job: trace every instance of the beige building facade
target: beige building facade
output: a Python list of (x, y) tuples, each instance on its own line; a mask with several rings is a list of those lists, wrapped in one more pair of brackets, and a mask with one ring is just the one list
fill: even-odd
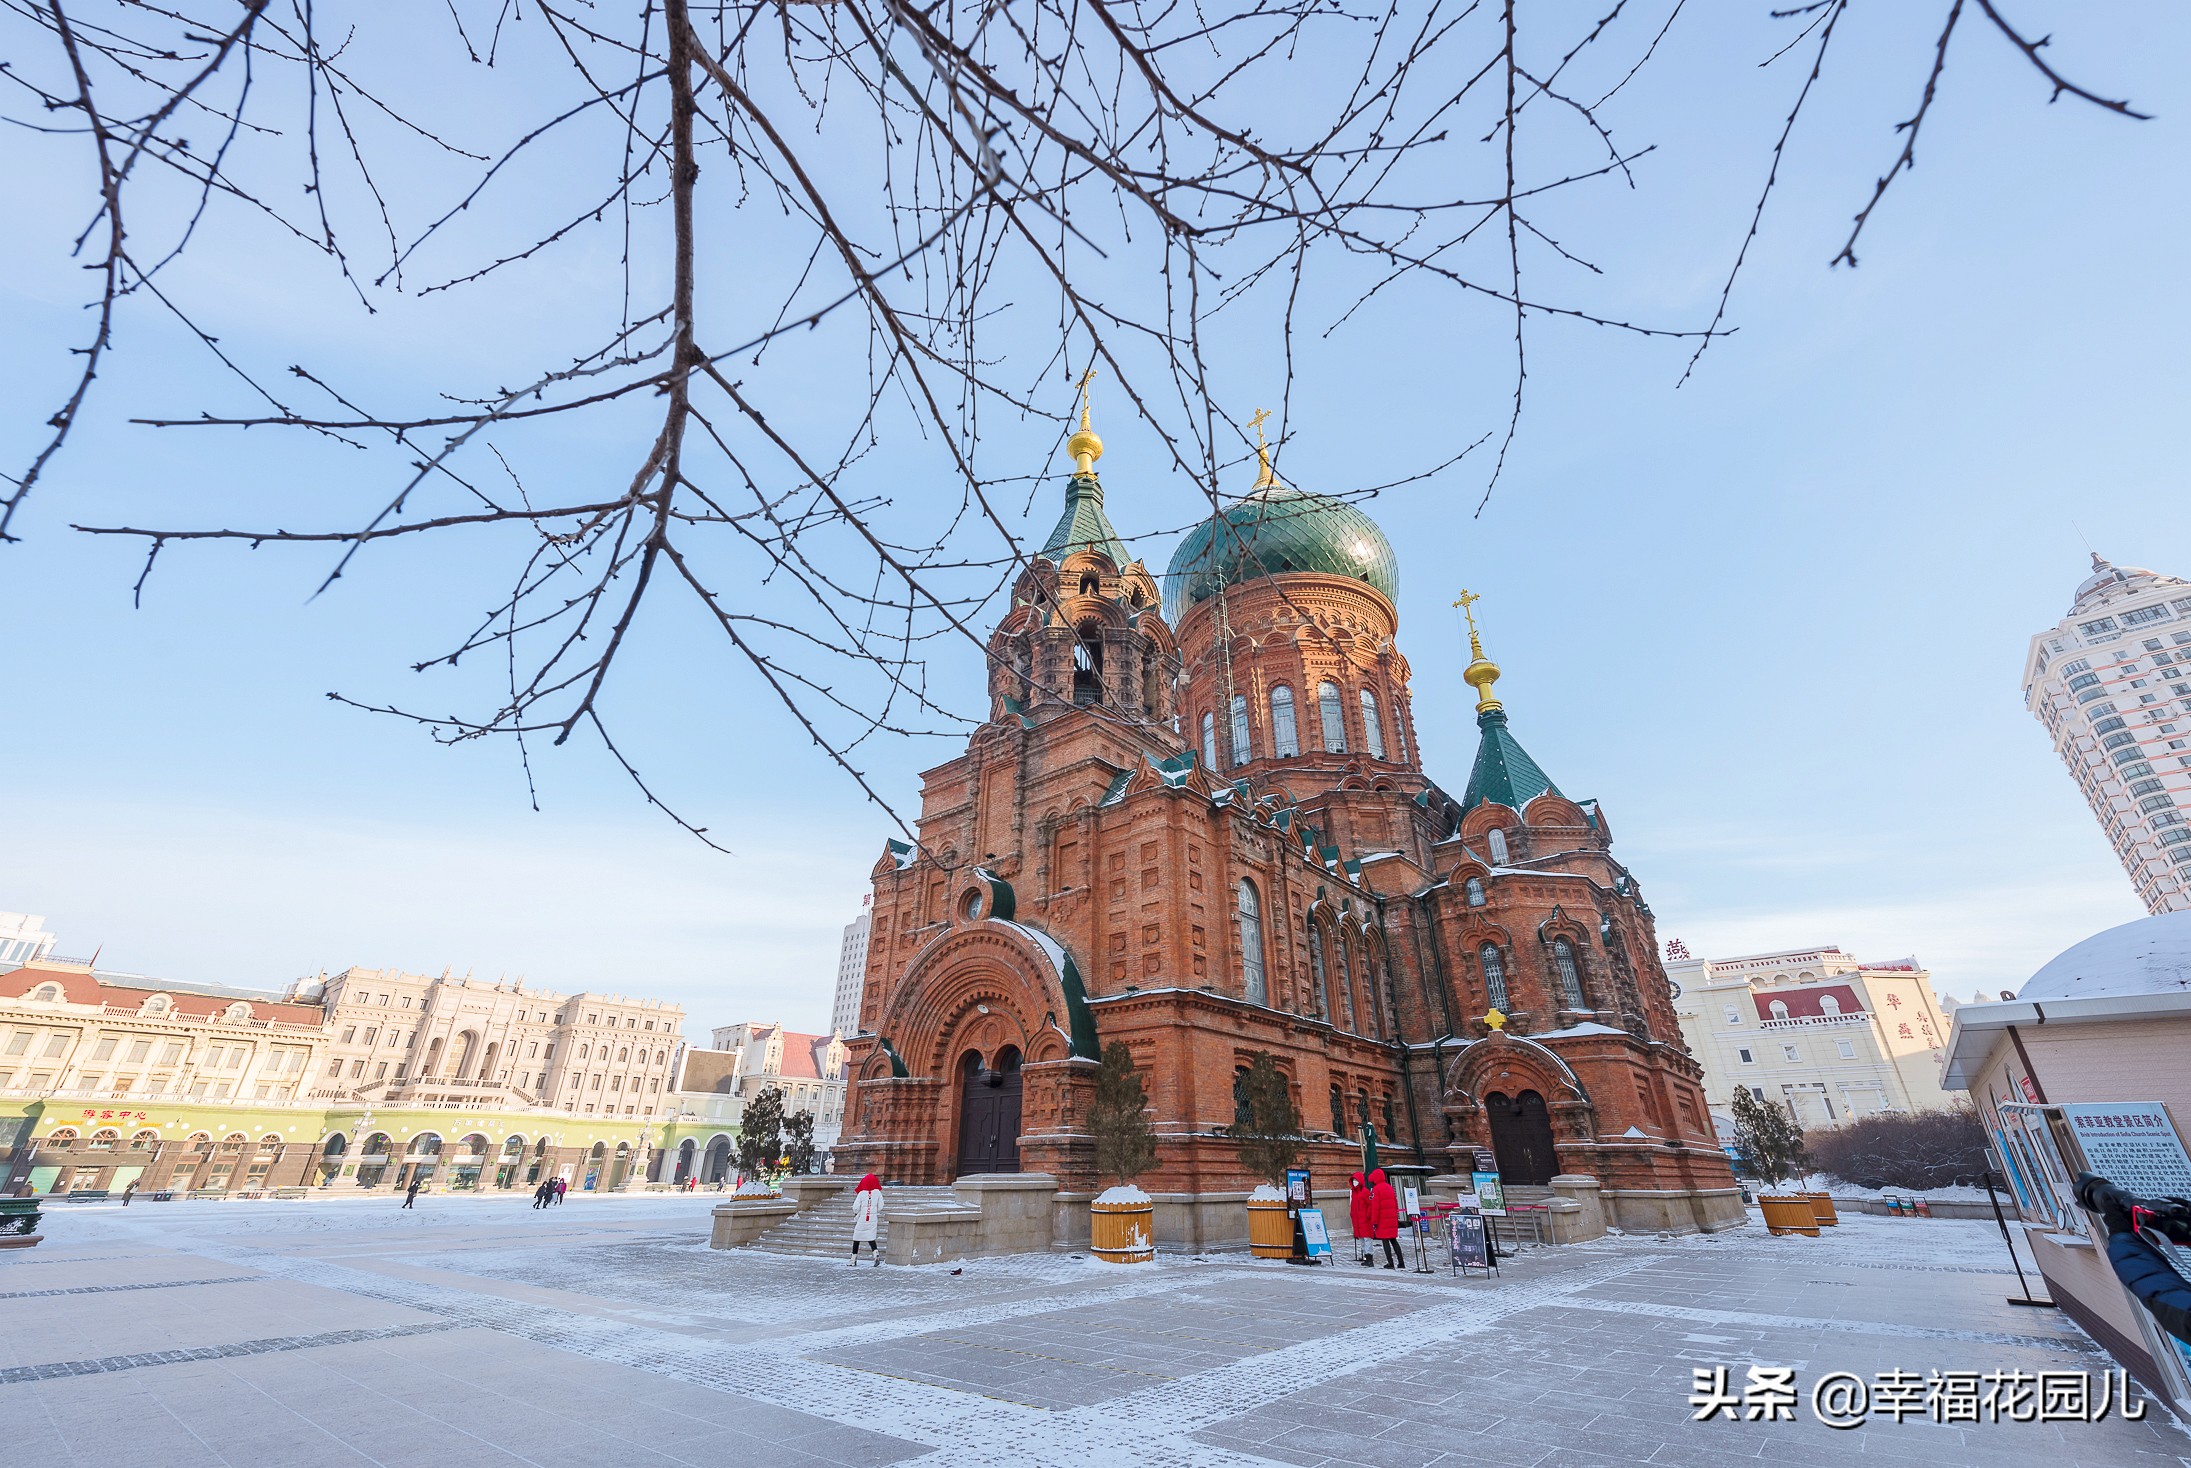
[(745, 1103), (771, 1085), (784, 1092), (786, 1113), (805, 1112), (815, 1116), (815, 1144), (819, 1152), (829, 1150), (842, 1132), (845, 1097), (845, 1047), (840, 1036), (792, 1032), (780, 1024), (745, 1023), (713, 1029), (711, 1037), (712, 1050), (728, 1057), (729, 1072), (736, 1077), (734, 1092)]
[(2058, 624), (2030, 639), (2022, 680), (2026, 706), (2046, 728), (2058, 755), (2076, 781), (2150, 914), (2191, 909), (2191, 717), (2191, 582), (2136, 567), (2117, 567), (2094, 554), (2091, 574), (2077, 587), (2070, 610)]
[(1945, 1107), (1960, 1097), (1941, 1088), (1939, 1073), (1949, 1026), (1926, 971), (1915, 959), (1863, 964), (1837, 947), (1826, 946), (1719, 959), (1669, 958), (1665, 968), (1677, 987), (1675, 1006), (1689, 1052), (1704, 1068), (1703, 1085), (1716, 1129), (1724, 1142), (1731, 1139), (1734, 1088), (1787, 1107), (1805, 1127), (1822, 1127), (1884, 1112), (1908, 1112)]
[(439, 976), (355, 967), (291, 985), (290, 998), (318, 1004), (326, 1016), (327, 1055), (313, 1070), (312, 1097), (449, 1108), (543, 1107), (575, 1115), (644, 1118), (663, 1113), (682, 1045), (683, 1009), (664, 1001), (590, 992), (568, 995), (505, 981), (487, 982), (445, 971)]
[(317, 1006), (250, 996), (95, 975), (90, 963), (49, 957), (14, 973), (20, 980), (0, 989), (0, 1094), (117, 1100), (187, 1099), (284, 1103), (302, 1098), (323, 1066), (328, 1043)]

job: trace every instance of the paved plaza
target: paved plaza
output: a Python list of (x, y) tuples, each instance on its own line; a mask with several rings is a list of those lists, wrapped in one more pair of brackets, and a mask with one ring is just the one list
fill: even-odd
[[(2110, 1363), (2059, 1313), (2007, 1306), (2016, 1285), (1991, 1224), (1856, 1217), (1817, 1240), (1770, 1238), (1757, 1226), (1714, 1238), (1623, 1238), (1523, 1254), (1497, 1280), (1264, 1264), (1226, 1254), (1126, 1269), (1056, 1255), (899, 1269), (706, 1249), (709, 1197), (587, 1197), (538, 1213), (522, 1199), (425, 1197), (408, 1213), (388, 1199), (52, 1207), (42, 1247), (0, 1254), (0, 1460), (12, 1468), (234, 1465), (657, 1465), (1114, 1464), (1544, 1465), (1813, 1463), (2180, 1465), (2191, 1461), (2191, 1439), (2139, 1392), (2100, 1421), (1935, 1423), (1923, 1409), (1839, 1431), (1815, 1420), (1810, 1388), (1824, 1374), (2101, 1372)], [(1692, 1420), (1696, 1373), (1724, 1366), (1738, 1395), (1749, 1367), (1793, 1368), (1794, 1421)]]

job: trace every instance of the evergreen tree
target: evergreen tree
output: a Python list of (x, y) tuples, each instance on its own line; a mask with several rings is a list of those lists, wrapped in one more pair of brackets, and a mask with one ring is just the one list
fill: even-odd
[(1094, 1096), (1086, 1121), (1095, 1142), (1096, 1171), (1124, 1185), (1153, 1166), (1156, 1159), (1156, 1141), (1146, 1113), (1147, 1097), (1127, 1044), (1114, 1040), (1104, 1047)]
[(787, 1116), (783, 1123), (784, 1144), (783, 1149), (788, 1171), (794, 1175), (805, 1175), (814, 1172), (815, 1156), (814, 1140), (815, 1116), (810, 1112), (801, 1111)]
[(1791, 1114), (1784, 1108), (1755, 1097), (1747, 1087), (1736, 1086), (1732, 1108), (1735, 1125), (1735, 1146), (1748, 1169), (1768, 1187), (1776, 1187), (1807, 1169), (1803, 1135)]
[(770, 1085), (745, 1105), (736, 1149), (739, 1168), (748, 1179), (759, 1179), (776, 1169), (783, 1146), (784, 1096), (779, 1088)]
[(1230, 1133), (1240, 1141), (1240, 1158), (1244, 1169), (1278, 1187), (1283, 1187), (1286, 1170), (1300, 1160), (1305, 1151), (1300, 1116), (1292, 1100), (1286, 1077), (1268, 1052), (1256, 1052), (1248, 1068), (1235, 1079), (1236, 1119)]

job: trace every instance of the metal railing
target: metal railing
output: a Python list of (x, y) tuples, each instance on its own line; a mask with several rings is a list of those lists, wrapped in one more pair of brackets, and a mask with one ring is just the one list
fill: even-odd
[(1760, 1028), (1768, 1030), (1823, 1026), (1848, 1026), (1868, 1024), (1873, 1016), (1863, 1012), (1832, 1015), (1800, 1016), (1768, 1019), (1761, 1022)]

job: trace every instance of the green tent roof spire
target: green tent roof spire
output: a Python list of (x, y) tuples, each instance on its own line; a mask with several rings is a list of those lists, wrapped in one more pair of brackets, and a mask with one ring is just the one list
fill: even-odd
[(1041, 550), (1042, 555), (1054, 563), (1079, 550), (1095, 550), (1108, 556), (1115, 567), (1122, 568), (1129, 564), (1130, 558), (1104, 512), (1102, 487), (1091, 471), (1086, 474), (1075, 473), (1068, 483), (1064, 510)]
[(1462, 677), (1478, 694), (1477, 721), (1482, 732), (1477, 755), (1461, 804), (1463, 813), (1486, 801), (1519, 811), (1540, 794), (1559, 794), (1557, 787), (1510, 733), (1503, 704), (1492, 692), (1502, 670), (1485, 655), (1472, 606), (1482, 598), (1465, 589), (1453, 605), (1466, 615), (1472, 659)]
[(1461, 804), (1464, 812), (1488, 801), (1519, 811), (1540, 794), (1561, 794), (1548, 776), (1511, 734), (1504, 709), (1496, 704), (1479, 712), (1477, 721), (1482, 732), (1477, 755)]

